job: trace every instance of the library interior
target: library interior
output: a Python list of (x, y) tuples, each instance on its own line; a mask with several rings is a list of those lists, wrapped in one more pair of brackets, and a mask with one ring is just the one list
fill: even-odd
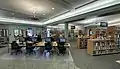
[(120, 69), (120, 0), (0, 0), (0, 69)]

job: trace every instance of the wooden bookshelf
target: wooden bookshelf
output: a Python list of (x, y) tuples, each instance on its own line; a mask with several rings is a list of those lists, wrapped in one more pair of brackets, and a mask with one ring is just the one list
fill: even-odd
[(108, 26), (107, 33), (108, 31), (108, 36), (110, 36), (110, 38), (115, 40), (115, 43), (119, 50), (120, 48), (120, 26), (110, 26), (109, 28)]
[(83, 49), (87, 48), (87, 40), (90, 38), (87, 37), (83, 38), (79, 38), (78, 36), (77, 41), (77, 48)]
[(90, 39), (88, 40), (87, 49), (87, 53), (91, 55), (101, 55), (108, 54), (119, 53), (120, 51), (119, 49), (118, 51), (118, 47), (116, 45), (114, 40), (110, 39)]

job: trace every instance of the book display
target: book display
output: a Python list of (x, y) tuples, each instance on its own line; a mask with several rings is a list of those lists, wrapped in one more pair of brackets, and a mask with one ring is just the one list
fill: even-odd
[(110, 39), (114, 39), (115, 41), (115, 43), (118, 49), (120, 49), (120, 27), (118, 26), (112, 26), (108, 27), (108, 37), (109, 35)]

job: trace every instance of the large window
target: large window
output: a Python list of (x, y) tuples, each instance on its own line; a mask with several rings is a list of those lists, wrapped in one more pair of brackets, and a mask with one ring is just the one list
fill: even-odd
[(28, 28), (27, 31), (27, 36), (32, 36), (33, 35), (33, 31), (32, 28)]
[(14, 32), (14, 36), (18, 36), (19, 34), (19, 29), (15, 29)]

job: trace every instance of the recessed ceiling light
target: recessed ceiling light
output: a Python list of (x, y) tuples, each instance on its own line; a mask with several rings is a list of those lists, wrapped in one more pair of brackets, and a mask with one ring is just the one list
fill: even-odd
[(11, 14), (14, 15), (14, 13)]
[(55, 8), (52, 8), (53, 11)]
[(42, 15), (47, 15), (45, 14), (44, 14)]
[(33, 14), (35, 13), (34, 11)]

